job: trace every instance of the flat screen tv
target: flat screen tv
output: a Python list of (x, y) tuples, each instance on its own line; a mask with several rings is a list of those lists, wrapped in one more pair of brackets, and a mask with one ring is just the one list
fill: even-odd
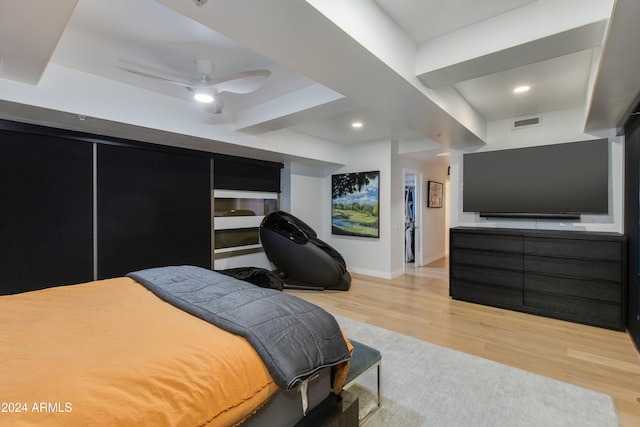
[(478, 212), (481, 216), (492, 217), (579, 218), (580, 214), (608, 214), (608, 139), (593, 140), (523, 148), (464, 154), (463, 159), (463, 212)]

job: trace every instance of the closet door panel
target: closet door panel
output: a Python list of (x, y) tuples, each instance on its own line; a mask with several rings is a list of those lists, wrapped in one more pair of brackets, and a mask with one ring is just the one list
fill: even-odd
[[(627, 238), (628, 263), (627, 278), (627, 327), (637, 349), (640, 349), (640, 214), (640, 172), (640, 119), (639, 115), (633, 115), (625, 125), (625, 201), (624, 205), (625, 213), (625, 234)], [(637, 106), (636, 111), (640, 111)]]
[(98, 216), (98, 278), (104, 278), (120, 276), (139, 269), (169, 265), (187, 264), (211, 268), (210, 162), (208, 158), (119, 146), (101, 145), (98, 149)]
[(93, 249), (92, 156), (93, 144), (40, 134), (0, 129), (0, 198), (2, 205), (0, 212), (0, 222), (2, 241), (0, 245), (0, 294), (6, 294), (92, 280), (93, 276)]

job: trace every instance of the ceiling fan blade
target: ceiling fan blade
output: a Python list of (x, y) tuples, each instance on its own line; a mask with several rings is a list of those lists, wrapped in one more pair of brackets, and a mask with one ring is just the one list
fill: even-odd
[[(120, 64), (115, 66), (122, 70), (139, 76), (164, 82), (176, 85), (183, 87), (187, 90), (199, 101), (205, 103), (205, 109), (208, 113), (215, 114), (221, 114), (223, 109), (223, 100), (219, 93), (226, 92), (240, 94), (247, 94), (253, 92), (261, 87), (270, 75), (272, 71), (265, 69), (253, 70), (241, 72), (215, 79), (208, 76), (213, 71), (213, 62), (209, 60), (196, 60), (196, 65), (201, 77), (199, 80), (180, 79), (164, 77), (154, 73), (141, 70), (146, 66), (132, 67), (122, 63), (130, 63), (135, 65), (135, 62), (128, 60), (120, 59)], [(199, 95), (206, 94), (208, 99), (199, 99)]]
[(271, 74), (270, 70), (263, 69), (261, 70), (254, 70), (237, 73), (217, 79), (209, 80), (209, 86), (213, 86), (219, 93), (226, 92), (241, 94), (248, 94), (260, 88)]
[(130, 73), (140, 76), (173, 84), (185, 87), (202, 86), (208, 86), (209, 84), (201, 80), (199, 81), (182, 81), (159, 76), (154, 74), (149, 73), (139, 70), (123, 66), (117, 65), (117, 68)]

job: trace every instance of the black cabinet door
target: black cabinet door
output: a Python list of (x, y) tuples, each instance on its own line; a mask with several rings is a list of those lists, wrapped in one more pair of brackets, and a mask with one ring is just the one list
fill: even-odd
[(628, 253), (627, 296), (628, 307), (627, 327), (637, 348), (640, 349), (640, 224), (640, 210), (639, 206), (640, 194), (640, 118), (636, 115), (631, 118), (625, 126), (625, 232), (628, 244), (627, 249)]
[(209, 158), (119, 146), (99, 145), (97, 156), (97, 215), (98, 279), (116, 277), (139, 269), (169, 265), (187, 264), (210, 268), (211, 264), (210, 162)]
[(93, 259), (92, 144), (43, 135), (9, 130), (0, 130), (0, 236), (0, 294), (7, 294), (59, 285), (91, 281), (93, 277)]

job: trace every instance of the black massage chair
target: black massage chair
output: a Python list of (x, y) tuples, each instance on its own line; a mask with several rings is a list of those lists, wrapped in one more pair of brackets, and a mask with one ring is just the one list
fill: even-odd
[(346, 268), (346, 264), (342, 256), (333, 248), (318, 238), (314, 230), (302, 221), (292, 215), (282, 211), (278, 211), (268, 214), (261, 223), (259, 234), (266, 255), (279, 271), (284, 282), (284, 288), (312, 289), (319, 290), (329, 289), (347, 291), (351, 283), (351, 277)]

